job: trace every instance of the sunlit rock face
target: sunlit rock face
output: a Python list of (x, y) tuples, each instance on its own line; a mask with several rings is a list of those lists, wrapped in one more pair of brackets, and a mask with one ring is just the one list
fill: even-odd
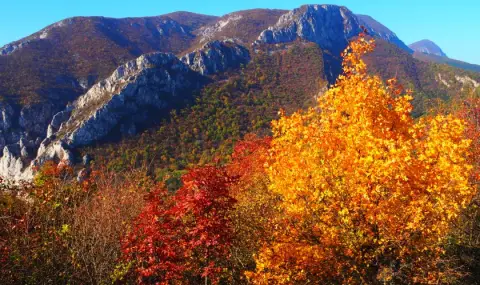
[(306, 5), (295, 9), (281, 16), (275, 25), (262, 32), (258, 38), (257, 43), (282, 43), (291, 42), (300, 39), (316, 43), (322, 48), (338, 54), (347, 46), (349, 39), (357, 35), (365, 29), (371, 36), (382, 39), (395, 44), (403, 49), (411, 52), (411, 50), (390, 30), (370, 17), (361, 15), (355, 15), (347, 7), (332, 5)]
[[(192, 94), (210, 80), (204, 76), (220, 72), (246, 64), (250, 59), (248, 50), (232, 41), (225, 40), (207, 43), (200, 49), (186, 55), (181, 60), (171, 53), (151, 53), (143, 55), (119, 67), (107, 78), (92, 86), (86, 93), (57, 113), (51, 114), (54, 110), (46, 105), (36, 108), (22, 109), (18, 124), (45, 139), (33, 141), (25, 139), (6, 145), (8, 140), (3, 139), (4, 154), (0, 159), (0, 176), (10, 180), (29, 180), (33, 177), (34, 169), (47, 161), (52, 160), (66, 164), (75, 164), (75, 159), (72, 152), (75, 148), (91, 144), (107, 137), (116, 129), (124, 135), (135, 135), (138, 125), (148, 124), (152, 114), (168, 114), (170, 110), (179, 106), (192, 99)], [(13, 110), (6, 104), (0, 106), (0, 131), (9, 129), (12, 123)], [(49, 122), (45, 122), (46, 118), (51, 118)]]
[(250, 60), (249, 50), (244, 47), (235, 43), (233, 40), (224, 40), (222, 41), (213, 41), (206, 44), (200, 49), (197, 50), (182, 57), (182, 61), (189, 66), (193, 70), (198, 72), (203, 75), (209, 75), (225, 71), (230, 68), (236, 68), (248, 63)]

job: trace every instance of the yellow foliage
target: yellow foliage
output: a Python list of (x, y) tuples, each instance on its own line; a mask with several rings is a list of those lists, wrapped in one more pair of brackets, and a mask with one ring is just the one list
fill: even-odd
[(361, 36), (349, 46), (344, 55), (344, 73), (327, 93), (319, 98), (317, 107), (288, 116), (283, 116), (272, 124), (274, 133), (267, 168), (270, 183), (268, 190), (282, 198), (278, 206), (279, 219), (273, 242), (264, 245), (256, 258), (257, 270), (248, 274), (252, 282), (259, 284), (325, 283), (368, 283), (392, 281), (410, 283), (435, 283), (445, 278), (437, 265), (442, 252), (441, 243), (448, 232), (450, 224), (470, 201), (474, 191), (467, 179), (472, 167), (466, 160), (470, 141), (463, 137), (464, 122), (451, 116), (438, 116), (432, 119), (414, 122), (410, 115), (412, 109), (410, 92), (403, 96), (394, 79), (383, 82), (379, 77), (369, 75), (361, 56), (374, 48), (374, 42)]

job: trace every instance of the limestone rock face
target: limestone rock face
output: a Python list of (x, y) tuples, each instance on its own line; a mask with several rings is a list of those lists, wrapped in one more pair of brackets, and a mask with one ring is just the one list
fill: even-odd
[(348, 40), (362, 32), (362, 25), (367, 30), (368, 34), (394, 44), (411, 53), (413, 51), (405, 45), (393, 32), (372, 18), (364, 15), (355, 15), (347, 7), (332, 5), (305, 5), (281, 16), (276, 24), (261, 33), (256, 43), (268, 43), (270, 44), (291, 42), (300, 39), (316, 43), (323, 49), (329, 50), (335, 54), (339, 54), (348, 45)]
[(244, 47), (235, 43), (233, 40), (225, 40), (221, 41), (215, 41), (205, 44), (202, 48), (195, 51), (184, 56), (181, 60), (191, 68), (191, 69), (196, 71), (203, 75), (207, 75), (225, 71), (229, 68), (236, 68), (243, 64), (247, 64), (250, 60), (249, 50)]
[(32, 135), (37, 136), (44, 136), (46, 128), (51, 120), (52, 116), (59, 111), (61, 111), (59, 107), (49, 103), (45, 103), (41, 104), (37, 104), (23, 107), (20, 111), (20, 115), (18, 121), (18, 123), (22, 130)]
[[(138, 113), (143, 113), (145, 109), (150, 108), (160, 110), (169, 108), (176, 101), (182, 100), (182, 96), (186, 96), (189, 91), (197, 88), (200, 80), (199, 76), (192, 72), (188, 67), (172, 54), (164, 53), (152, 53), (140, 57), (136, 60), (131, 61), (120, 67), (108, 78), (93, 86), (88, 92), (77, 99), (72, 105), (72, 110), (67, 110), (54, 116), (51, 126), (58, 129), (55, 135), (66, 142), (68, 146), (73, 147), (86, 145), (104, 137), (124, 118), (135, 118)], [(69, 120), (62, 122), (70, 111)]]
[(201, 29), (200, 38), (200, 42), (202, 43), (210, 41), (215, 37), (215, 34), (219, 33), (223, 30), (231, 25), (234, 25), (244, 17), (241, 14), (233, 13), (227, 16), (223, 17), (216, 22), (215, 24), (205, 27)]
[[(38, 146), (44, 136), (44, 133), (50, 119), (55, 112), (60, 108), (51, 104), (36, 104), (25, 106), (21, 109), (15, 108), (10, 104), (6, 102), (0, 102), (0, 155), (5, 146), (24, 142), (28, 142), (28, 148)], [(26, 152), (22, 150), (23, 156), (25, 156)]]
[[(173, 53), (151, 53), (143, 55), (119, 67), (107, 78), (94, 85), (84, 94), (61, 110), (50, 104), (42, 104), (23, 107), (17, 115), (18, 121), (14, 124), (15, 112), (9, 105), (0, 103), (0, 145), (5, 153), (0, 159), (0, 176), (12, 180), (30, 180), (33, 176), (33, 169), (51, 160), (65, 164), (72, 164), (76, 162), (72, 152), (75, 148), (93, 143), (107, 137), (113, 132), (118, 132), (123, 135), (135, 135), (139, 125), (148, 125), (152, 117), (167, 114), (172, 109), (181, 106), (191, 99), (192, 93), (211, 80), (202, 75), (218, 73), (248, 63), (250, 57), (247, 49), (230, 40), (209, 42), (202, 48), (179, 59)], [(18, 133), (12, 130), (13, 125), (17, 125)]]
[[(14, 180), (25, 179), (31, 179), (33, 174), (32, 166), (39, 166), (50, 160), (61, 161), (70, 165), (74, 160), (71, 150), (76, 147), (86, 145), (103, 138), (122, 122), (127, 121), (127, 133), (132, 134), (135, 130), (135, 124), (148, 119), (147, 110), (152, 109), (159, 111), (170, 109), (190, 96), (191, 92), (201, 86), (205, 81), (204, 77), (193, 71), (185, 64), (171, 53), (150, 53), (142, 56), (121, 66), (108, 78), (93, 86), (90, 90), (60, 112), (51, 115), (52, 108), (49, 104), (21, 109), (18, 123), (22, 128), (34, 133), (46, 132), (46, 138), (40, 143), (24, 139), (4, 147), (4, 154), (0, 161), (0, 175), (5, 178)], [(7, 130), (11, 124), (10, 116), (11, 112), (8, 106), (0, 105), (0, 110), (4, 113), (3, 120), (0, 120), (0, 128)], [(29, 153), (35, 153), (35, 148), (38, 148), (30, 164)], [(51, 117), (50, 123), (45, 126), (45, 121)]]
[(258, 39), (257, 43), (282, 43), (295, 41), (298, 38), (317, 43), (321, 48), (333, 51), (340, 51), (344, 49), (348, 43), (348, 39), (359, 34), (361, 30), (357, 19), (353, 13), (345, 7), (330, 5), (306, 5), (293, 10), (281, 16), (276, 24), (261, 33)]
[[(18, 118), (18, 125), (29, 132), (20, 132), (19, 136), (20, 142), (15, 143), (13, 139), (5, 139), (0, 135), (0, 143), (9, 141), (9, 145), (4, 147), (4, 153), (0, 161), (0, 176), (12, 180), (31, 179), (33, 174), (32, 167), (41, 165), (50, 160), (61, 161), (70, 165), (74, 160), (71, 150), (76, 147), (86, 145), (105, 137), (123, 120), (127, 120), (130, 124), (129, 133), (135, 128), (136, 121), (148, 119), (145, 115), (148, 109), (167, 110), (185, 99), (194, 90), (200, 87), (205, 81), (201, 75), (193, 71), (175, 56), (169, 53), (150, 53), (142, 56), (121, 66), (108, 78), (93, 86), (90, 90), (60, 112), (52, 114), (54, 108), (47, 104), (23, 108)], [(0, 120), (0, 131), (8, 130), (12, 124), (10, 118), (12, 113), (7, 105), (0, 105), (0, 111), (4, 115)], [(46, 137), (41, 143), (37, 140), (28, 140), (28, 133), (41, 134)], [(37, 155), (29, 158), (30, 153)]]
[(21, 152), (22, 151), (19, 144), (14, 144), (3, 147), (3, 154), (0, 160), (0, 172), (3, 178), (16, 181), (29, 180), (33, 177), (33, 173), (32, 173), (30, 168), (24, 169), (25, 164), (22, 159)]
[(14, 118), (13, 119), (14, 114), (14, 111), (12, 107), (8, 104), (1, 102), (0, 103), (0, 130), (6, 131), (7, 130), (11, 128)]

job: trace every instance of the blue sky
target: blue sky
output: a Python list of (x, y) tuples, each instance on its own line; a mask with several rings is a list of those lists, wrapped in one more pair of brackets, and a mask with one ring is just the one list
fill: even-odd
[(306, 4), (335, 4), (347, 6), (355, 13), (370, 15), (391, 29), (407, 44), (426, 38), (430, 39), (437, 43), (449, 57), (480, 65), (480, 0), (395, 0), (351, 0), (316, 2), (269, 0), (260, 1), (248, 0), (229, 0), (225, 1), (201, 0), (138, 0), (134, 1), (110, 0), (4, 0), (0, 7), (0, 46), (31, 34), (50, 24), (68, 17), (77, 16), (95, 16), (122, 17), (149, 16), (158, 15), (181, 10), (213, 15), (222, 15), (233, 11), (256, 8), (267, 8), (290, 9)]

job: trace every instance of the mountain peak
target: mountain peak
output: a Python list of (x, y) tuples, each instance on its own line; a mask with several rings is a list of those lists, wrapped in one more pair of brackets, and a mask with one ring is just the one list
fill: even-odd
[(426, 39), (419, 41), (409, 45), (410, 48), (417, 52), (419, 52), (427, 54), (435, 55), (443, 57), (448, 57), (437, 44), (430, 40)]

